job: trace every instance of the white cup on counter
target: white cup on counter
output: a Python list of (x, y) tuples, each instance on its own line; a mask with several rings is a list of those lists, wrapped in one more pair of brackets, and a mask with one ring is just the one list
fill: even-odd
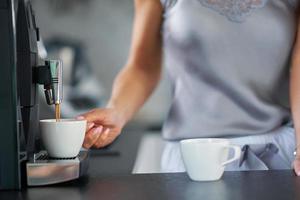
[[(180, 143), (181, 152), (183, 160), (187, 173), (192, 180), (197, 181), (210, 181), (219, 180), (222, 176), (224, 172), (225, 165), (230, 163), (240, 158), (241, 150), (239, 146), (231, 145), (228, 139), (210, 138), (202, 138), (200, 139), (191, 139), (181, 140)], [(228, 159), (229, 149), (232, 149), (234, 152), (233, 157)]]

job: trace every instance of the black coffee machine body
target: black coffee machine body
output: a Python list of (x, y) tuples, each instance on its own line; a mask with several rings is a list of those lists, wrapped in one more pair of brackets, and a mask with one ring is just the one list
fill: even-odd
[(39, 122), (38, 87), (44, 86), (45, 97), (49, 105), (56, 104), (60, 104), (62, 100), (62, 63), (57, 60), (41, 60), (38, 53), (38, 43), (40, 39), (39, 29), (36, 27), (35, 16), (31, 4), (29, 0), (0, 0), (0, 7), (0, 98), (0, 189), (18, 189), (31, 185), (44, 185), (58, 183), (75, 179), (82, 175), (86, 169), (87, 165), (87, 153), (82, 151), (76, 159), (63, 161), (59, 160), (50, 160), (43, 148), (39, 139)]

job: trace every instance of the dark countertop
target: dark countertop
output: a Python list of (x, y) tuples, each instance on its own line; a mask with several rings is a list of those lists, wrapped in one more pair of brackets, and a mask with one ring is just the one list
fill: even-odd
[(190, 180), (185, 173), (161, 174), (122, 175), (105, 175), (97, 177), (87, 177), (78, 181), (66, 184), (62, 184), (58, 186), (34, 188), (30, 188), (22, 191), (8, 191), (0, 193), (0, 199), (7, 200), (7, 199), (30, 200), (68, 200), (91, 199), (120, 200), (126, 199), (131, 200), (163, 199), (177, 200), (192, 199), (215, 200), (219, 199), (226, 200), (291, 200), (300, 199), (300, 178), (295, 177), (292, 171), (253, 171), (251, 172), (226, 172), (221, 180), (212, 182), (194, 182)]
[(88, 174), (92, 176), (97, 176), (105, 174), (105, 175), (118, 174), (131, 174), (134, 164), (138, 149), (139, 144), (142, 136), (147, 133), (135, 132), (125, 132), (120, 135), (114, 143), (107, 148), (101, 149), (95, 149), (90, 152), (90, 159), (89, 170)]
[(25, 189), (18, 191), (0, 191), (0, 200), (66, 200), (70, 199), (74, 200), (85, 199), (124, 200), (122, 199), (134, 200), (161, 199), (182, 200), (187, 199), (191, 200), (195, 199), (200, 200), (214, 200), (218, 199), (227, 200), (261, 200), (289, 200), (300, 199), (300, 178), (296, 177), (291, 170), (269, 171), (235, 172), (226, 172), (221, 180), (212, 182), (192, 182), (185, 173), (155, 174), (148, 174), (132, 175), (131, 172), (134, 162), (139, 141), (142, 135), (138, 133), (125, 133), (112, 146), (105, 150), (96, 150), (91, 153), (90, 168), (87, 176), (76, 181), (45, 187), (34, 187)]

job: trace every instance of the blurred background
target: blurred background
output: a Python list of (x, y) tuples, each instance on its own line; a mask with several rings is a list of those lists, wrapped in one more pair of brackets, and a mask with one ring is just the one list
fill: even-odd
[[(118, 72), (126, 62), (130, 46), (132, 26), (134, 14), (133, 0), (44, 0), (42, 1), (34, 0), (32, 1), (35, 12), (37, 21), (43, 41), (41, 48), (45, 47), (46, 51), (41, 51), (42, 56), (50, 58), (58, 58), (62, 60), (64, 64), (64, 99), (62, 105), (62, 118), (68, 118), (73, 117), (85, 112), (93, 108), (105, 106), (110, 94), (114, 78)], [(161, 83), (150, 99), (142, 109), (126, 127), (127, 130), (160, 130), (163, 122), (167, 114), (170, 102), (170, 92), (168, 80), (163, 76)], [(41, 94), (40, 102), (41, 106), (40, 114), (42, 118), (54, 118), (54, 108), (47, 106), (44, 98)]]

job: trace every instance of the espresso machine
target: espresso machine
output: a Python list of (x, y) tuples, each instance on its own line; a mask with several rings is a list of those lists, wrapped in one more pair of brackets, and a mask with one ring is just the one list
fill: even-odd
[(38, 43), (40, 39), (39, 29), (36, 25), (34, 13), (31, 4), (29, 0), (1, 0), (0, 3), (0, 104), (0, 190), (7, 189), (19, 189), (29, 186), (36, 186), (60, 183), (76, 179), (85, 174), (88, 164), (88, 152), (82, 151), (75, 159), (57, 159), (49, 158), (39, 138), (39, 107), (38, 102), (39, 92), (38, 87), (43, 87), (47, 103), (51, 106), (62, 102), (62, 63), (58, 60), (45, 60), (40, 58), (38, 52)]

